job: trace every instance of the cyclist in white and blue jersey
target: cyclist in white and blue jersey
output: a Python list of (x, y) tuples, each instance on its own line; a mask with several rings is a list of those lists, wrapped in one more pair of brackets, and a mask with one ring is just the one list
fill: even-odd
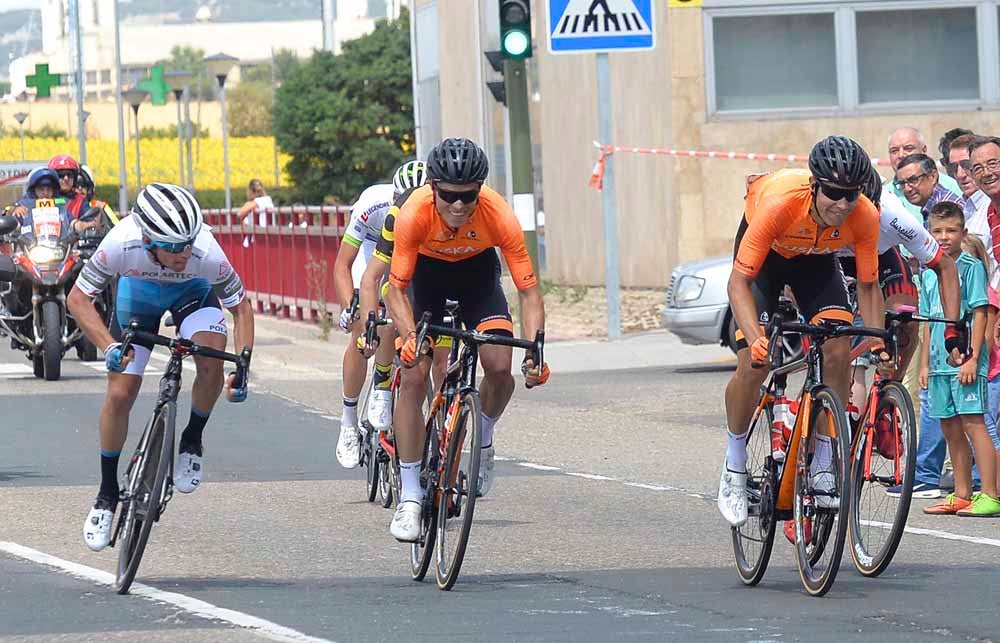
[[(132, 212), (109, 232), (79, 276), (69, 296), (67, 306), (90, 341), (104, 349), (109, 387), (100, 418), (101, 483), (97, 498), (85, 521), (84, 538), (88, 548), (98, 552), (110, 542), (113, 517), (119, 497), (118, 460), (128, 432), (128, 416), (140, 389), (142, 378), (152, 347), (136, 341), (126, 354), (120, 341), (123, 329), (135, 318), (146, 331), (158, 333), (162, 316), (169, 311), (181, 337), (218, 350), (226, 350), (228, 332), (223, 307), (233, 313), (236, 353), (254, 345), (254, 315), (240, 279), (208, 227), (203, 225), (202, 210), (190, 192), (176, 185), (152, 183), (140, 191)], [(192, 388), (191, 416), (179, 442), (174, 487), (183, 494), (195, 491), (203, 478), (202, 457), (202, 433), (225, 382), (222, 361), (194, 356), (197, 373)], [(115, 316), (109, 329), (103, 322), (92, 300), (119, 276)], [(235, 389), (232, 374), (226, 382), (227, 398), (236, 403), (246, 399), (247, 388)]]

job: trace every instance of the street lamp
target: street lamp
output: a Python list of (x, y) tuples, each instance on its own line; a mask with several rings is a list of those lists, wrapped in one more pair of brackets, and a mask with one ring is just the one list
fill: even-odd
[(225, 84), (228, 74), (238, 62), (237, 58), (222, 53), (218, 53), (204, 58), (208, 72), (216, 78), (219, 86), (220, 103), (222, 122), (223, 150), (225, 194), (225, 205), (227, 212), (227, 222), (229, 216), (228, 211), (232, 208), (230, 182), (230, 171), (228, 155), (228, 133), (225, 94)]
[(134, 113), (136, 156), (136, 175), (137, 195), (141, 190), (141, 176), (140, 153), (140, 132), (138, 118), (138, 111), (140, 106), (150, 92), (136, 87), (132, 87), (123, 93), (124, 98), (132, 108)]
[(20, 134), (21, 160), (24, 161), (25, 159), (24, 140), (24, 134), (23, 123), (29, 115), (24, 112), (18, 112), (14, 114), (15, 121), (16, 119), (19, 124)]
[(177, 70), (164, 73), (164, 78), (171, 89), (175, 98), (177, 113), (177, 129), (179, 164), (179, 176), (178, 185), (183, 185), (185, 181), (184, 162), (184, 148), (182, 134), (181, 101), (184, 94), (187, 90), (193, 78), (192, 72), (181, 70)]

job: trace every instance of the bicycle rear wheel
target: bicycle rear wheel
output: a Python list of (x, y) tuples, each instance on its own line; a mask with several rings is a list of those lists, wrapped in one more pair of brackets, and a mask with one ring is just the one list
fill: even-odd
[(443, 411), (439, 410), (434, 416), (429, 417), (425, 426), (426, 432), (425, 448), (421, 473), (421, 482), (424, 492), (422, 508), (421, 534), (417, 541), (411, 544), (411, 577), (416, 581), (422, 581), (425, 576), (433, 557), (437, 518), (436, 503), (436, 493), (441, 462), (440, 449), (440, 427), (444, 424)]
[(392, 506), (394, 501), (398, 494), (398, 474), (397, 465), (383, 448), (377, 444), (375, 448), (375, 452), (374, 457), (378, 459), (379, 463), (377, 484), (380, 503), (383, 508), (388, 508)]
[(454, 431), (449, 435), (448, 458), (444, 468), (444, 476), (439, 485), (442, 491), (438, 506), (437, 531), (437, 581), (439, 589), (450, 590), (458, 578), (467, 548), (472, 525), (477, 493), (481, 446), (481, 403), (477, 391), (469, 391), (462, 396), (458, 406)]
[(119, 553), (115, 587), (118, 594), (126, 594), (135, 578), (153, 523), (158, 519), (167, 484), (167, 473), (171, 465), (174, 436), (174, 408), (172, 404), (156, 410), (150, 420), (128, 468), (128, 493), (119, 520)]
[[(851, 495), (848, 454), (850, 445), (848, 439), (849, 430), (843, 406), (834, 390), (822, 385), (812, 391), (812, 409), (808, 431), (802, 430), (795, 465), (795, 491), (793, 506), (798, 566), (804, 588), (811, 596), (822, 596), (831, 588), (838, 572), (846, 539)], [(812, 460), (820, 458), (819, 462), (813, 467)]]
[(363, 432), (364, 437), (361, 443), (361, 463), (366, 467), (366, 490), (368, 502), (374, 502), (379, 492), (379, 461), (375, 456), (378, 444), (378, 436), (368, 418), (367, 411), (373, 386), (374, 368), (366, 382), (359, 400), (358, 413), (359, 426)]
[[(856, 568), (864, 576), (877, 577), (889, 566), (902, 539), (911, 502), (916, 462), (916, 440), (915, 415), (909, 395), (898, 382), (890, 382), (884, 386), (878, 398), (875, 417), (877, 428), (880, 422), (892, 429), (889, 445), (882, 444), (887, 453), (879, 452), (875, 429), (862, 430), (854, 446), (851, 473), (853, 488), (850, 518), (851, 555)], [(899, 498), (890, 497), (886, 492), (888, 488), (901, 483)]]
[(753, 418), (746, 441), (748, 457), (746, 467), (747, 473), (748, 519), (744, 526), (732, 528), (733, 546), (737, 569), (744, 584), (752, 586), (760, 582), (768, 566), (774, 539), (776, 520), (775, 506), (778, 484), (777, 466), (771, 454), (770, 431), (772, 423), (772, 407), (769, 403)]

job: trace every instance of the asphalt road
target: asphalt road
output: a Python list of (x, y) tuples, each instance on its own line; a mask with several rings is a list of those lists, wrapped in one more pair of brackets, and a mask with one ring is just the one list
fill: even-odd
[[(63, 382), (36, 381), (22, 356), (0, 347), (0, 640), (289, 641), (849, 641), (997, 641), (1000, 521), (925, 517), (918, 511), (926, 501), (915, 501), (907, 533), (892, 567), (878, 580), (863, 579), (846, 559), (833, 591), (820, 600), (803, 594), (790, 547), (779, 537), (767, 576), (758, 588), (743, 588), (733, 567), (730, 534), (713, 505), (723, 447), (721, 395), (730, 372), (718, 363), (681, 367), (556, 374), (548, 386), (528, 392), (519, 387), (497, 433), (499, 478), (490, 496), (477, 505), (476, 522), (461, 578), (451, 593), (408, 579), (408, 549), (388, 536), (389, 511), (363, 501), (363, 472), (339, 469), (334, 457), (339, 384), (308, 370), (262, 369), (251, 397), (243, 406), (220, 402), (206, 432), (206, 483), (194, 495), (176, 495), (153, 534), (132, 596), (118, 597), (107, 585), (117, 552), (91, 553), (82, 542), (82, 523), (99, 483), (96, 420), (105, 387), (101, 370), (68, 358)], [(150, 377), (132, 419), (137, 428), (150, 408), (157, 378)], [(312, 364), (317, 372), (336, 373), (335, 363)]]

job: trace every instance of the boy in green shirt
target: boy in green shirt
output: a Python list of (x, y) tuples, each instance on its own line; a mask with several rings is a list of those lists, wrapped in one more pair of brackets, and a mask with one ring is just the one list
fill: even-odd
[[(987, 378), (989, 355), (984, 344), (988, 303), (986, 270), (982, 262), (962, 251), (962, 242), (966, 234), (964, 214), (961, 206), (947, 201), (933, 206), (928, 220), (930, 231), (945, 253), (954, 259), (958, 268), (962, 299), (961, 312), (973, 311), (973, 322), (971, 326), (972, 356), (960, 366), (952, 366), (945, 349), (944, 324), (924, 324), (922, 331), (923, 345), (931, 348), (921, 353), (920, 386), (928, 390), (930, 416), (941, 420), (941, 428), (948, 445), (954, 469), (955, 491), (938, 504), (925, 508), (924, 513), (982, 517), (1000, 516), (1000, 503), (997, 499), (996, 460), (993, 444), (986, 429), (984, 416), (988, 401)], [(943, 316), (935, 272), (927, 270), (922, 276), (920, 287), (920, 314), (928, 316)], [(983, 481), (982, 491), (974, 494), (972, 490), (972, 454), (968, 442), (973, 448)]]

